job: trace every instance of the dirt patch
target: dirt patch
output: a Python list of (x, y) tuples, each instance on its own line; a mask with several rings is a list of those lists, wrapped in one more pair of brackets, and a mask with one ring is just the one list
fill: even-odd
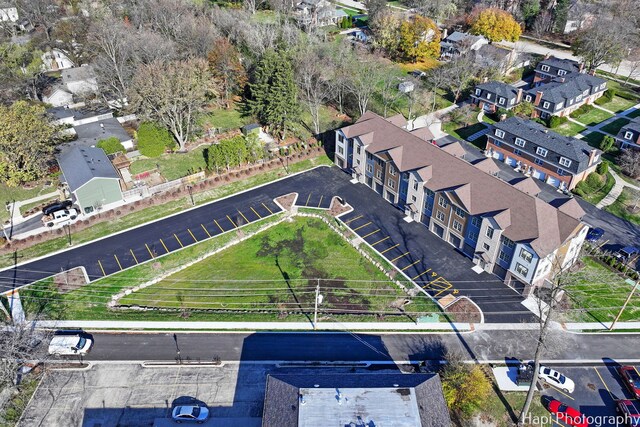
[(86, 277), (82, 268), (75, 268), (74, 269), (56, 274), (53, 278), (54, 284), (60, 293), (64, 294), (79, 288), (87, 284)]
[(333, 197), (331, 205), (329, 209), (329, 214), (335, 217), (351, 210), (353, 210), (351, 206), (345, 203), (345, 204), (340, 203), (340, 202), (337, 197)]
[(275, 201), (281, 205), (285, 210), (290, 211), (293, 206), (295, 199), (297, 195), (296, 193), (292, 193), (276, 198)]
[(473, 323), (480, 323), (481, 319), (481, 314), (477, 306), (467, 299), (465, 298), (461, 298), (446, 308), (446, 312), (451, 315), (454, 321), (458, 322)]

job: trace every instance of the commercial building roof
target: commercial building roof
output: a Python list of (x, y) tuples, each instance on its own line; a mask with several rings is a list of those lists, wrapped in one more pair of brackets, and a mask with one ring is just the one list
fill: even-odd
[(392, 374), (377, 373), (371, 374), (295, 375), (268, 375), (267, 382), (262, 427), (347, 426), (351, 425), (374, 426), (421, 427), (450, 427), (450, 420), (439, 377), (435, 374)]
[(100, 148), (88, 147), (71, 147), (64, 150), (58, 155), (57, 159), (64, 178), (68, 185), (70, 191), (73, 192), (95, 178), (112, 178), (119, 179), (119, 176), (104, 151)]
[(503, 212), (510, 217), (510, 224), (504, 228), (504, 236), (516, 242), (528, 242), (539, 256), (546, 256), (571, 237), (580, 225), (580, 221), (533, 196), (529, 195), (470, 164), (430, 144), (426, 144), (418, 137), (390, 123), (374, 113), (368, 111), (354, 124), (343, 128), (342, 132), (349, 138), (358, 137), (366, 146), (367, 151), (377, 155), (386, 153), (401, 172), (414, 170), (423, 177), (430, 177), (423, 185), (430, 190), (452, 192), (461, 200), (467, 201), (463, 208), (472, 215), (493, 216)]

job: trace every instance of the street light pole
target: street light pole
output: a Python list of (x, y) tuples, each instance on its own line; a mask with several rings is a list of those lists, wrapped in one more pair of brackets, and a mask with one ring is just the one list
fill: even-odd
[(614, 327), (617, 322), (621, 316), (626, 307), (634, 294), (636, 289), (640, 284), (640, 280), (638, 280), (633, 286), (628, 296), (620, 310), (611, 325), (608, 329), (609, 331), (613, 330)]

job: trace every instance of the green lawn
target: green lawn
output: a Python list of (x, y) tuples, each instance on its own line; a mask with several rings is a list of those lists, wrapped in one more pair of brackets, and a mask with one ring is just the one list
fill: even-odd
[[(171, 201), (164, 204), (146, 208), (128, 215), (102, 222), (81, 231), (77, 231), (72, 234), (72, 239), (75, 244), (83, 243), (150, 221), (159, 219), (191, 207), (190, 197), (186, 196), (180, 199)], [(286, 173), (284, 168), (280, 168), (201, 192), (194, 193), (193, 197), (196, 204), (203, 204), (274, 180), (283, 177)], [(20, 251), (21, 261), (23, 262), (67, 247), (68, 243), (67, 238), (61, 237), (33, 245)], [(333, 163), (325, 154), (315, 158), (295, 163), (289, 166), (290, 173), (299, 172), (320, 165), (330, 165)], [(0, 268), (10, 266), (12, 261), (10, 257), (0, 257)]]
[(400, 1), (396, 0), (391, 0), (393, 1), (387, 1), (387, 5), (395, 8), (399, 8), (404, 10), (408, 10), (407, 6)]
[[(459, 124), (452, 122), (447, 122), (442, 124), (442, 130), (447, 133), (459, 139), (466, 140), (470, 136), (477, 132), (483, 130), (487, 126), (481, 123), (476, 123), (462, 128)], [(486, 147), (486, 137), (482, 137), (470, 142), (482, 150)]]
[(625, 187), (623, 191), (616, 201), (611, 205), (606, 207), (605, 210), (617, 216), (635, 224), (640, 225), (640, 191)]
[(578, 115), (575, 113), (571, 114), (572, 118), (588, 126), (593, 126), (602, 122), (614, 116), (607, 112), (597, 108), (593, 107), (590, 111), (584, 114)]
[[(606, 134), (599, 132), (591, 132), (586, 135), (581, 139), (586, 142), (592, 147), (595, 148), (600, 149), (600, 145)], [(619, 168), (616, 164), (616, 158), (619, 152), (619, 148), (615, 147), (609, 152), (604, 154), (602, 157), (610, 162), (610, 167), (614, 168), (616, 172), (621, 173)]]
[[(390, 305), (405, 295), (378, 269), (362, 257), (350, 244), (333, 232), (320, 219), (299, 217), (290, 222), (284, 222), (270, 229), (173, 275), (156, 284), (123, 298), (121, 304), (177, 308), (287, 311), (313, 313), (316, 286), (319, 282), (324, 301), (321, 306), (321, 311), (336, 314), (398, 314), (398, 310)], [(410, 311), (437, 311), (428, 296), (416, 297), (409, 307)]]
[(607, 172), (606, 179), (600, 188), (595, 188), (590, 192), (586, 193), (583, 198), (590, 203), (595, 205), (603, 199), (611, 190), (615, 184), (615, 180), (609, 171)]
[(574, 136), (583, 131), (587, 128), (576, 123), (569, 121), (551, 130), (561, 135), (568, 136)]
[(600, 128), (603, 131), (615, 136), (623, 126), (624, 126), (630, 122), (630, 120), (625, 118), (619, 118), (615, 120)]
[(130, 169), (131, 174), (135, 175), (145, 171), (158, 169), (163, 177), (168, 181), (180, 178), (200, 171), (206, 169), (206, 162), (203, 153), (206, 147), (203, 146), (186, 153), (163, 154), (161, 157), (144, 159), (135, 161), (131, 164)]
[(615, 96), (612, 100), (604, 104), (600, 105), (602, 107), (614, 112), (621, 112), (626, 110), (632, 107), (637, 104), (640, 100), (636, 101), (632, 101), (619, 96)]
[(346, 14), (350, 16), (354, 16), (362, 14), (361, 12), (355, 9), (352, 9), (345, 6), (341, 7), (337, 7), (336, 9), (338, 9), (343, 10)]
[(5, 183), (0, 183), (0, 221), (3, 223), (9, 219), (9, 213), (5, 208), (7, 202), (26, 200), (27, 199), (52, 192), (56, 190), (57, 179), (52, 179), (53, 185), (45, 187), (43, 183), (35, 185), (31, 188), (26, 188), (22, 186), (12, 187), (7, 186)]
[[(510, 427), (514, 425), (511, 415), (517, 417), (520, 413), (526, 398), (526, 392), (499, 392), (497, 386), (491, 388), (491, 392), (480, 408), (478, 415), (484, 420), (485, 424), (500, 427)], [(539, 417), (548, 416), (549, 412), (542, 406), (540, 399), (539, 394), (535, 394), (530, 410), (531, 417)]]
[[(569, 320), (607, 323), (612, 321), (627, 297), (631, 288), (622, 277), (592, 258), (583, 257), (584, 266), (567, 278), (567, 294), (571, 301), (571, 308), (567, 316)], [(629, 303), (625, 311), (620, 318), (621, 321), (635, 321), (640, 320), (640, 298), (636, 296)]]
[(238, 129), (247, 124), (255, 122), (255, 118), (243, 116), (240, 110), (240, 106), (236, 105), (234, 108), (228, 109), (219, 109), (213, 110), (199, 117), (198, 124), (202, 127), (216, 128), (224, 130)]

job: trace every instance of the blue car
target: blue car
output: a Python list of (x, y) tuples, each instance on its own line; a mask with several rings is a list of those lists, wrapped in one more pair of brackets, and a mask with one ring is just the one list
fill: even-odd
[(590, 228), (586, 237), (587, 242), (596, 242), (601, 239), (605, 232), (602, 228)]

